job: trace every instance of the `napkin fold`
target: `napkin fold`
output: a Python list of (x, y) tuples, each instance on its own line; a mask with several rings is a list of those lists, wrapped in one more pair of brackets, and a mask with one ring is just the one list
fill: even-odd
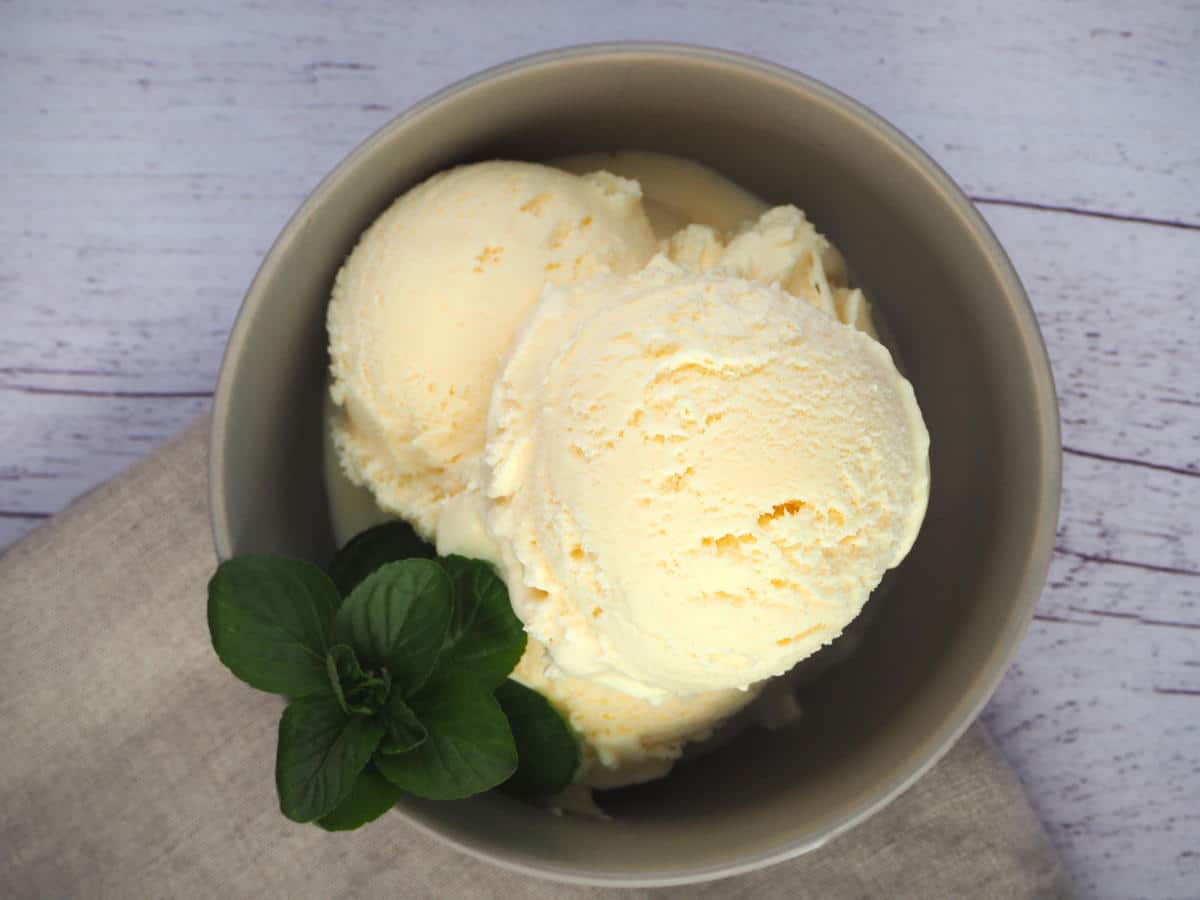
[(356, 833), (334, 835), (286, 821), (278, 811), (272, 776), (278, 699), (245, 688), (218, 663), (208, 641), (205, 586), (216, 564), (207, 510), (207, 419), (123, 475), (95, 490), (0, 557), (0, 897), (305, 898), (357, 897), (420, 898), (822, 898), (1055, 898), (1072, 896), (1064, 873), (1015, 777), (976, 725), (935, 768), (881, 814), (815, 852), (757, 872), (712, 883), (655, 890), (622, 890), (567, 886), (533, 879), (478, 862), (414, 830), (395, 814)]

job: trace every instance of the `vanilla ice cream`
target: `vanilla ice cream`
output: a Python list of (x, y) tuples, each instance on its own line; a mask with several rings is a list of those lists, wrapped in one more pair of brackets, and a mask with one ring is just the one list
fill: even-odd
[(786, 205), (767, 210), (755, 220), (743, 223), (727, 240), (712, 226), (693, 224), (680, 230), (663, 243), (663, 250), (674, 262), (691, 271), (714, 272), (769, 284), (778, 284), (789, 293), (805, 300), (821, 311), (876, 338), (869, 305), (861, 290), (849, 287), (846, 266), (842, 255), (808, 220), (803, 212), (794, 206)]
[(664, 776), (683, 753), (686, 743), (707, 740), (717, 726), (755, 700), (762, 688), (760, 684), (747, 691), (732, 689), (705, 692), (684, 697), (669, 697), (656, 704), (585, 678), (547, 677), (549, 663), (544, 645), (532, 639), (512, 676), (545, 696), (557, 709), (561, 710), (575, 730), (586, 738), (583, 769), (577, 776), (577, 782), (602, 789), (644, 782)]
[(661, 251), (679, 265), (699, 272), (715, 268), (738, 277), (775, 284), (872, 336), (879, 337), (864, 292), (849, 286), (846, 262), (836, 247), (809, 222), (804, 212), (792, 205), (769, 208), (758, 198), (706, 166), (669, 155), (643, 151), (620, 151), (613, 153), (580, 154), (555, 160), (553, 164), (578, 174), (604, 170), (638, 182), (644, 190), (643, 206), (659, 240)]
[(552, 160), (552, 165), (580, 175), (603, 171), (639, 182), (643, 192), (643, 205), (656, 235), (662, 240), (691, 225), (706, 226), (723, 235), (732, 234), (764, 213), (767, 207), (762, 200), (713, 169), (695, 161), (671, 155), (639, 150), (622, 150), (613, 152), (576, 154)]
[(582, 678), (651, 700), (739, 687), (780, 674), (838, 636), (860, 610), (884, 572), (906, 556), (923, 519), (928, 493), (928, 436), (912, 390), (880, 343), (774, 286), (718, 274), (689, 273), (661, 257), (638, 276), (609, 276), (565, 287), (549, 287), (523, 327), (492, 397), (486, 455), (490, 531), (499, 540), (513, 607), (550, 656), (549, 674)]
[[(625, 152), (578, 156), (554, 162), (573, 174), (526, 163), (487, 162), (438, 174), (399, 199), (363, 237), (338, 277), (328, 317), (332, 367), (327, 483), (339, 542), (390, 514), (411, 521), (445, 553), (458, 553), (499, 563), (531, 638), (513, 677), (547, 696), (585, 740), (580, 784), (612, 788), (662, 776), (690, 743), (758, 721), (774, 725), (795, 717), (791, 678), (761, 681), (832, 639), (861, 606), (891, 547), (901, 557), (923, 512), (924, 430), (884, 349), (838, 325), (838, 320), (875, 336), (870, 306), (849, 283), (843, 258), (795, 207), (771, 208), (704, 165), (659, 154)], [(486, 414), (494, 391), (492, 434), (485, 465)], [(903, 466), (906, 427), (911, 425), (911, 472)], [(894, 401), (901, 408), (873, 423), (878, 408)], [(712, 657), (720, 661), (710, 678), (695, 672)], [(666, 258), (635, 279), (657, 248)]]
[(461, 167), (437, 174), (403, 195), (366, 231), (336, 278), (327, 318), (334, 404), (333, 437), (343, 469), (352, 482), (369, 486), (383, 510), (404, 518), (431, 536), (441, 503), (463, 491), (478, 468), (492, 386), (515, 330), (546, 284), (560, 284), (606, 272), (628, 273), (640, 270), (656, 250), (656, 240), (642, 207), (638, 183), (602, 172), (582, 177), (531, 163), (494, 161)]

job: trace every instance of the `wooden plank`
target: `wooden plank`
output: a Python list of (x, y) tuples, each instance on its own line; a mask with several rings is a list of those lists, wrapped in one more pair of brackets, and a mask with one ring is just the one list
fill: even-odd
[[(1125, 619), (1083, 619), (1079, 624), (1038, 620), (1031, 628), (1015, 662), (985, 714), (986, 723), (1016, 769), (1075, 879), (1082, 897), (1183, 898), (1200, 882), (1200, 860), (1195, 856), (1200, 823), (1200, 684), (1196, 632), (1156, 627)], [(1162, 655), (1171, 654), (1185, 683), (1160, 673)], [(1091, 602), (1086, 584), (1075, 590), (1079, 602)], [(1146, 577), (1142, 587), (1163, 586)]]
[(1194, 294), (1200, 282), (1200, 231), (1148, 226), (1075, 215), (1038, 213), (1025, 209), (983, 204), (981, 209), (1012, 259), (1032, 300), (1052, 362), (1063, 421), (1063, 441), (1068, 448), (1200, 473), (1200, 378), (1196, 377), (1195, 357), (1200, 349), (1200, 307)]
[[(74, 227), (16, 233), (9, 223), (0, 224), (0, 240), (13, 240), (26, 248), (0, 275), (0, 290), (5, 294), (4, 328), (0, 333), (0, 385), (13, 390), (39, 390), (196, 392), (211, 390), (233, 319), (267, 245), (286, 219), (259, 225), (252, 234), (228, 235), (220, 203), (190, 203), (190, 221), (175, 230), (141, 224), (134, 218), (151, 218), (174, 208), (173, 193), (143, 195), (134, 201), (133, 211), (108, 216), (90, 207), (96, 195), (121, 210), (121, 190), (89, 190), (82, 179), (73, 179), (43, 193), (66, 217), (75, 217)], [(135, 189), (149, 180), (129, 178)]]
[(1064, 455), (1064, 494), (1058, 533), (1058, 545), (1080, 561), (1113, 561), (1122, 568), (1140, 568), (1187, 573), (1200, 577), (1200, 515), (1200, 476), (1192, 477), (1105, 461)]
[[(1200, 576), (1115, 563), (1104, 557), (1083, 558), (1073, 552), (1060, 549), (1056, 552), (1038, 613), (1048, 621), (1060, 619), (1068, 623), (1096, 624), (1109, 619), (1126, 621), (1155, 628), (1180, 628), (1186, 632), (1200, 630)], [(1172, 677), (1178, 686), (1200, 672), (1190, 674), (1174, 667)], [(1200, 658), (1200, 632), (1192, 635), (1194, 654)]]
[(8, 530), (19, 530), (24, 516), (56, 512), (79, 494), (113, 476), (161, 444), (209, 408), (209, 397), (111, 396), (63, 394), (17, 395), (21, 403), (13, 403), (9, 395), (0, 407), (0, 514)]
[(1200, 146), (1193, 93), (1178, 87), (1200, 82), (1200, 16), (1192, 3), (1078, 4), (1029, 0), (983, 6), (962, 0), (940, 4), (773, 2), (756, 4), (753, 14), (731, 16), (727, 0), (698, 0), (683, 11), (670, 0), (508, 4), (502, 16), (488, 16), (489, 6), (451, 0), (420, 8), (358, 0), (342, 3), (244, 2), (177, 9), (127, 1), (96, 12), (88, 4), (24, 5), (5, 41), (5, 74), (38, 90), (9, 92), (6, 115), (25, 126), (5, 143), (4, 170), (55, 176), (77, 172), (122, 176), (131, 151), (146, 171), (300, 175), (298, 187), (309, 187), (308, 172), (323, 171), (390, 113), (459, 77), (522, 54), (584, 41), (657, 37), (720, 45), (797, 67), (864, 100), (928, 147), (971, 192), (980, 195), (1200, 224)]

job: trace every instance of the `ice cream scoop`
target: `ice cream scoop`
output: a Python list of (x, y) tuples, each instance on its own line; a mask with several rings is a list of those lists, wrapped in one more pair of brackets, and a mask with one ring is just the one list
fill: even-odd
[(746, 221), (725, 240), (717, 229), (707, 225), (691, 224), (672, 235), (662, 246), (670, 259), (690, 271), (721, 273), (768, 284), (778, 284), (785, 290), (841, 321), (877, 338), (869, 304), (861, 290), (849, 287), (846, 264), (840, 252), (815, 227), (798, 207), (786, 205), (772, 208), (753, 220)]
[(728, 273), (781, 286), (873, 336), (877, 335), (870, 307), (861, 289), (850, 287), (846, 261), (827, 236), (819, 232), (801, 209), (791, 205), (768, 208), (762, 201), (712, 169), (694, 161), (658, 153), (628, 150), (611, 153), (589, 153), (554, 160), (554, 165), (579, 174), (602, 170), (638, 181), (644, 192), (645, 209), (665, 255), (686, 268), (702, 272), (717, 267)]
[[(346, 538), (383, 514), (402, 515), (435, 540), (440, 552), (508, 562), (504, 567), (514, 598), (526, 589), (512, 580), (524, 571), (487, 526), (492, 501), (483, 494), (480, 464), (484, 449), (484, 412), (521, 319), (535, 307), (543, 284), (570, 284), (597, 275), (622, 284), (619, 274), (638, 271), (655, 250), (655, 236), (646, 231), (647, 220), (656, 227), (658, 243), (682, 268), (659, 262), (672, 278), (747, 279), (791, 293), (784, 298), (874, 333), (865, 299), (854, 318), (838, 299), (862, 293), (848, 289), (842, 258), (794, 206), (771, 209), (703, 165), (653, 154), (625, 153), (568, 162), (578, 176), (524, 163), (488, 163), (455, 169), (426, 181), (393, 205), (362, 239), (340, 274), (329, 316), (333, 382), (330, 439), (342, 472), (371, 492), (340, 493), (344, 509), (353, 497), (358, 525), (342, 527)], [(691, 742), (702, 741), (724, 722), (775, 721), (793, 715), (788, 678), (772, 682), (768, 690), (780, 702), (755, 702), (764, 684), (683, 692), (669, 691), (611, 671), (597, 678), (564, 670), (534, 632), (514, 677), (546, 695), (585, 739), (585, 761), (578, 781), (599, 788), (634, 783), (663, 775)], [(637, 183), (590, 169), (604, 163), (645, 184), (648, 196), (642, 197)], [(540, 383), (523, 402), (536, 409)]]
[(409, 520), (425, 535), (431, 535), (442, 502), (461, 493), (477, 470), (491, 389), (517, 327), (546, 284), (561, 284), (607, 272), (627, 273), (639, 270), (655, 252), (656, 240), (642, 208), (639, 184), (604, 172), (578, 176), (533, 163), (491, 161), (439, 172), (399, 198), (363, 235), (337, 276), (327, 317), (331, 363), (331, 395), (337, 407), (332, 424), (334, 442), (344, 471), (353, 483), (369, 486), (382, 510)]
[(780, 288), (719, 273), (695, 273), (659, 257), (637, 276), (610, 276), (547, 289), (519, 335), (493, 393), (485, 457), (489, 529), (499, 544), (514, 609), (548, 653), (548, 676), (581, 678), (652, 700), (738, 687), (781, 673), (838, 636), (859, 611), (884, 573), (906, 555), (921, 525), (928, 497), (928, 436), (912, 390), (880, 343)]

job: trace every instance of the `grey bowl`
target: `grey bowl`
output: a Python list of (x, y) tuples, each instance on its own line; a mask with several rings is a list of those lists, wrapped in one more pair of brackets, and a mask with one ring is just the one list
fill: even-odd
[(402, 191), (446, 165), (493, 157), (539, 160), (578, 151), (629, 148), (673, 153), (705, 162), (771, 202), (799, 204), (844, 253), (893, 332), (932, 436), (932, 494), (925, 527), (852, 659), (804, 690), (805, 726), (795, 732), (749, 735), (653, 784), (620, 793), (615, 822), (554, 816), (495, 795), (454, 803), (403, 802), (399, 810), (412, 824), (477, 856), (527, 873), (566, 881), (634, 886), (705, 880), (752, 869), (809, 851), (885, 806), (933, 764), (974, 719), (997, 685), (1028, 623), (1045, 577), (1053, 544), (1060, 492), (1060, 440), (1055, 392), (1046, 353), (1026, 295), (996, 238), (951, 179), (899, 131), (841, 94), (786, 69), (731, 54), (684, 46), (623, 44), (576, 48), (521, 60), (461, 82), (400, 115), (359, 147), (320, 184), (284, 229), (251, 286), (229, 342), (214, 403), (211, 451), (211, 501), (217, 550), (222, 558), (249, 552), (275, 552), (325, 561), (334, 549), (321, 471), (321, 400), (326, 362), (324, 312), (334, 274), (362, 230)]

